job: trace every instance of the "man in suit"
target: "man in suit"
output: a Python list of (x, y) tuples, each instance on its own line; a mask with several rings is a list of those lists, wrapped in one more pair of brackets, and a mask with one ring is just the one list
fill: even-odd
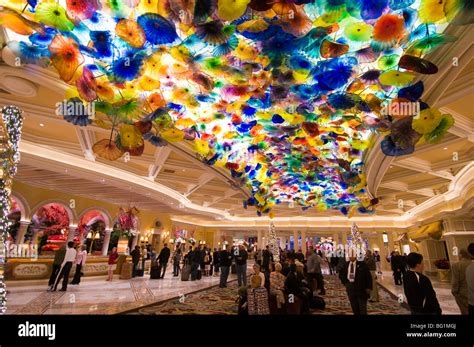
[(392, 256), (391, 259), (391, 266), (395, 283), (395, 285), (402, 285), (402, 256), (400, 256), (399, 252), (395, 251)]
[(422, 274), (424, 268), (422, 255), (418, 253), (412, 252), (407, 257), (407, 263), (409, 267), (404, 279), (404, 290), (407, 301), (413, 315), (428, 314), (441, 314), (442, 310), (437, 299), (436, 294), (428, 277), (427, 277)]
[(140, 260), (140, 247), (137, 245), (131, 253), (133, 267), (132, 268), (132, 278), (137, 276), (137, 272), (139, 260)]
[(470, 255), (466, 249), (461, 249), (459, 253), (459, 262), (451, 264), (452, 280), (452, 288), (451, 292), (454, 297), (456, 302), (460, 309), (462, 315), (467, 315), (469, 311), (468, 304), (468, 285), (466, 279), (466, 270), (469, 265), (473, 264), (473, 262)]
[(372, 277), (369, 268), (361, 256), (362, 260), (357, 260), (357, 251), (353, 249), (349, 249), (349, 260), (342, 269), (339, 274), (341, 281), (346, 287), (346, 289), (351, 306), (354, 315), (367, 315), (367, 301), (370, 295), (372, 288)]
[[(163, 279), (166, 271), (168, 261), (170, 257), (170, 250), (167, 246), (167, 243), (164, 243), (164, 246), (160, 253), (158, 257), (159, 265), (159, 269), (158, 274), (159, 272), (159, 278)], [(163, 269), (162, 275), (161, 273), (161, 269)]]
[(272, 261), (273, 256), (269, 249), (269, 246), (267, 245), (265, 250), (262, 253), (262, 270), (265, 274), (266, 273), (270, 271), (270, 264)]

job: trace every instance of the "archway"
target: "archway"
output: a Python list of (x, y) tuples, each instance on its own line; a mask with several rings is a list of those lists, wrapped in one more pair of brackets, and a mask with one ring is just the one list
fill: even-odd
[[(51, 202), (42, 205), (37, 209), (32, 216), (31, 222), (25, 235), (25, 242), (38, 244), (38, 249), (41, 254), (51, 254), (65, 244), (67, 240), (69, 232), (69, 228), (71, 220), (71, 213), (66, 206), (61, 203), (55, 202)], [(78, 240), (76, 237), (74, 241)]]
[(85, 243), (90, 254), (94, 254), (98, 253), (101, 254), (106, 231), (110, 224), (109, 216), (100, 209), (91, 208), (84, 212), (79, 219), (78, 225), (74, 236), (77, 237), (80, 243)]

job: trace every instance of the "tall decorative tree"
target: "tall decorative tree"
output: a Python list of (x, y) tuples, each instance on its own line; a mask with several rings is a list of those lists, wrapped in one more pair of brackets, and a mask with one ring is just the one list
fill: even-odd
[(357, 225), (355, 222), (353, 222), (351, 228), (352, 241), (352, 245), (358, 246), (361, 247), (364, 243)]
[(269, 236), (268, 234), (269, 239), (268, 244), (274, 260), (275, 262), (279, 262), (280, 260), (280, 251), (276, 234), (275, 227), (273, 221), (270, 221), (269, 230)]
[(0, 314), (6, 313), (6, 287), (3, 275), (5, 272), (6, 250), (5, 243), (9, 224), (8, 217), (11, 202), (10, 197), (13, 180), (17, 170), (17, 165), (20, 158), (18, 147), (21, 136), (21, 131), (23, 120), (22, 115), (22, 111), (15, 106), (6, 106), (1, 109), (0, 140)]
[(354, 221), (351, 227), (351, 234), (352, 236), (351, 247), (356, 249), (358, 257), (364, 257), (365, 255), (366, 248), (366, 244), (362, 238), (361, 234), (356, 223)]

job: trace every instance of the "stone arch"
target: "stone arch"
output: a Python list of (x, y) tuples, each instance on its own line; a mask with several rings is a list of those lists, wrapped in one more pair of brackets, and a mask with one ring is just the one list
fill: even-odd
[(78, 221), (77, 215), (74, 210), (71, 209), (66, 201), (59, 199), (50, 199), (42, 201), (41, 202), (37, 204), (31, 209), (30, 220), (35, 214), (42, 206), (55, 203), (61, 205), (66, 211), (68, 215), (70, 225), (76, 225)]
[(30, 214), (31, 212), (29, 205), (27, 201), (20, 193), (16, 192), (15, 192), (11, 194), (11, 198), (15, 199), (16, 202), (20, 208), (21, 216), (21, 220), (24, 221), (29, 220), (31, 216)]
[(88, 213), (94, 211), (98, 211), (101, 215), (103, 217), (106, 229), (110, 229), (113, 227), (113, 223), (116, 219), (117, 218), (113, 219), (112, 218), (110, 214), (105, 208), (99, 207), (91, 207), (84, 209), (79, 215), (76, 222), (79, 223), (84, 216)]

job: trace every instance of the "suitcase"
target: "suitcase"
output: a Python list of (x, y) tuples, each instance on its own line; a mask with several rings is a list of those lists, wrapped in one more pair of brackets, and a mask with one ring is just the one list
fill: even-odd
[(136, 276), (139, 277), (143, 277), (144, 275), (144, 269), (137, 269), (136, 272)]
[(150, 273), (150, 279), (158, 279), (160, 276), (160, 268), (157, 266), (153, 266), (152, 268), (151, 266)]
[(197, 273), (197, 280), (200, 280), (202, 277), (202, 270), (198, 270)]
[(236, 274), (236, 266), (234, 262), (231, 266), (231, 274)]
[(269, 315), (270, 313), (269, 306), (268, 293), (265, 288), (252, 288), (247, 290), (247, 295), (248, 311), (248, 315)]
[(188, 281), (190, 277), (191, 271), (191, 266), (189, 265), (184, 265), (181, 271), (181, 280), (184, 281)]

